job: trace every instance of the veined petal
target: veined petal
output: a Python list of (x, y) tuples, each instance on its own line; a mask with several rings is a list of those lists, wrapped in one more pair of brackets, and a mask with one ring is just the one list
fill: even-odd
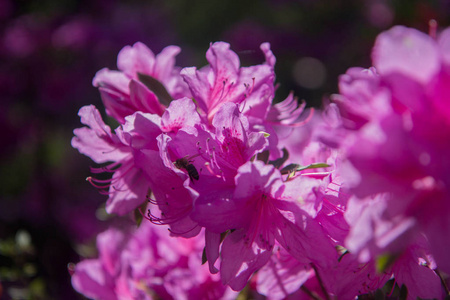
[(200, 124), (200, 117), (196, 109), (194, 102), (190, 98), (184, 98), (172, 101), (169, 106), (164, 113), (161, 120), (161, 129), (165, 132), (176, 132), (180, 129), (188, 126), (193, 127), (197, 124)]
[(140, 42), (136, 42), (133, 46), (126, 46), (119, 52), (117, 60), (117, 64), (118, 68), (131, 78), (137, 78), (137, 73), (141, 73), (150, 75), (154, 75), (153, 71), (155, 63), (155, 55), (147, 46)]
[(74, 130), (75, 137), (72, 140), (72, 146), (80, 151), (79, 152), (88, 156), (97, 163), (103, 163), (111, 161), (119, 161), (127, 158), (131, 154), (118, 139), (115, 135), (112, 134), (109, 126), (105, 125), (98, 110), (92, 105), (88, 106), (85, 106), (80, 109), (79, 114), (82, 123), (90, 127), (79, 128)]
[(227, 237), (223, 243), (222, 248), (222, 260), (220, 268), (220, 272), (223, 283), (229, 285), (232, 289), (237, 291), (243, 289), (247, 283), (250, 276), (257, 270), (264, 266), (270, 258), (272, 254), (272, 249), (268, 250), (268, 249), (261, 248), (256, 244), (249, 246), (244, 238), (245, 234), (244, 230), (240, 229), (235, 231), (229, 235)]

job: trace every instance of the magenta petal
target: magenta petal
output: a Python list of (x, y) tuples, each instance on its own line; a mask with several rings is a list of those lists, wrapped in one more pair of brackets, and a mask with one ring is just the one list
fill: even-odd
[(124, 159), (130, 155), (130, 154), (119, 141), (116, 136), (112, 135), (111, 130), (103, 121), (97, 109), (92, 105), (88, 106), (85, 106), (80, 109), (79, 114), (82, 123), (89, 126), (90, 128), (85, 127), (76, 129), (74, 131), (75, 136), (72, 140), (72, 146), (80, 151), (79, 152), (88, 156), (97, 163), (103, 163), (111, 161), (119, 161)]
[(286, 99), (272, 106), (267, 116), (267, 120), (271, 122), (276, 122), (282, 124), (286, 124), (286, 125), (294, 123), (300, 116), (303, 113), (306, 103), (303, 101), (299, 107), (296, 97), (295, 99), (292, 91)]
[(440, 54), (436, 42), (429, 36), (414, 29), (407, 28), (402, 26), (396, 26), (389, 30), (380, 34), (377, 39), (373, 50), (372, 57), (373, 63), (379, 73), (383, 76), (396, 73), (401, 74), (416, 80), (420, 83), (427, 84), (440, 69)]
[(275, 232), (276, 236), (275, 237), (282, 247), (299, 261), (306, 264), (311, 263), (311, 262), (318, 266), (324, 267), (329, 266), (338, 259), (337, 253), (331, 240), (325, 233), (322, 227), (312, 218), (301, 212), (296, 212), (297, 224), (293, 224), (285, 219), (280, 221), (282, 230)]
[(129, 162), (128, 165), (124, 163), (121, 168), (117, 169), (114, 173), (109, 191), (111, 193), (109, 198), (106, 203), (106, 211), (110, 214), (114, 213), (120, 215), (125, 215), (147, 201), (146, 196), (149, 187), (147, 181), (140, 170), (134, 167), (134, 164)]
[(196, 106), (192, 100), (186, 97), (184, 98), (172, 101), (169, 106), (164, 113), (161, 120), (161, 129), (165, 132), (176, 132), (183, 127), (187, 127), (188, 126), (193, 127), (197, 124), (200, 124), (200, 117), (196, 109)]
[(113, 71), (106, 68), (103, 68), (97, 72), (92, 82), (93, 86), (98, 87), (102, 87), (119, 92), (123, 94), (128, 94), (128, 85), (130, 79), (121, 72), (117, 71)]
[(167, 82), (173, 76), (172, 72), (175, 66), (175, 57), (180, 53), (181, 49), (177, 46), (168, 46), (163, 49), (156, 57), (156, 62), (154, 68), (154, 74), (157, 74), (157, 78), (162, 82)]
[(209, 94), (210, 88), (208, 84), (204, 84), (208, 82), (208, 73), (206, 69), (210, 70), (208, 66), (199, 71), (194, 67), (183, 68), (180, 73), (184, 80), (188, 85), (193, 97), (198, 103), (199, 107), (205, 112), (209, 111), (208, 110), (208, 104)]
[(239, 58), (236, 53), (230, 50), (230, 44), (223, 42), (216, 42), (210, 46), (206, 53), (206, 57), (212, 68), (216, 72), (221, 74), (216, 77), (216, 82), (221, 82), (229, 77), (233, 78), (238, 71), (240, 64)]
[(219, 233), (215, 233), (208, 230), (205, 230), (205, 245), (206, 257), (208, 261), (209, 267), (209, 269), (212, 274), (216, 274), (219, 270), (214, 266), (216, 262), (219, 257), (219, 247), (221, 242), (221, 238)]
[(117, 61), (117, 65), (119, 69), (132, 78), (137, 78), (137, 73), (141, 73), (149, 75), (153, 75), (153, 71), (155, 62), (155, 57), (152, 51), (145, 45), (142, 43), (138, 42), (131, 46), (126, 46), (119, 52)]
[(124, 119), (126, 116), (130, 115), (136, 111), (131, 105), (129, 101), (129, 95), (122, 94), (110, 89), (100, 87), (99, 90), (102, 100), (106, 110), (106, 113), (110, 116), (116, 119), (121, 124), (125, 122)]
[(116, 263), (120, 260), (121, 252), (125, 245), (128, 240), (128, 238), (125, 232), (115, 228), (111, 228), (99, 234), (96, 242), (99, 253), (99, 257), (106, 271), (110, 274), (114, 276), (118, 276), (120, 269), (120, 265)]
[(134, 114), (126, 117), (126, 122), (123, 126), (123, 130), (125, 138), (130, 146), (135, 149), (145, 149), (158, 150), (156, 138), (162, 133), (160, 128), (161, 118), (157, 115), (138, 112)]
[(450, 28), (448, 28), (446, 29), (440, 33), (438, 40), (438, 43), (440, 47), (444, 62), (448, 68), (449, 66), (450, 68)]
[[(450, 240), (447, 238), (442, 238), (449, 236), (450, 230), (450, 221), (448, 208), (446, 208), (441, 211), (439, 216), (435, 215), (434, 219), (427, 219), (426, 223), (423, 227), (429, 241), (431, 251), (435, 259), (440, 270), (450, 274), (450, 258), (448, 254), (448, 250), (450, 246)], [(444, 200), (448, 203), (448, 199)]]
[(396, 261), (392, 269), (395, 275), (395, 280), (399, 286), (405, 284), (408, 291), (408, 299), (417, 299), (418, 297), (422, 299), (440, 299), (442, 294), (441, 293), (442, 288), (440, 278), (430, 267), (424, 264), (426, 263), (422, 257), (426, 253), (425, 249), (421, 248), (417, 245), (413, 245)]
[(270, 299), (285, 299), (290, 294), (298, 290), (309, 278), (313, 277), (314, 273), (309, 264), (303, 264), (295, 259), (282, 248), (273, 255), (268, 263), (261, 269), (257, 272), (257, 291)]
[(145, 112), (160, 115), (160, 116), (164, 113), (164, 108), (159, 101), (155, 94), (151, 91), (144, 85), (140, 82), (135, 80), (131, 80), (129, 85), (130, 93), (130, 103), (136, 110)]
[(237, 291), (244, 288), (250, 276), (257, 270), (264, 266), (267, 262), (272, 254), (272, 250), (261, 249), (254, 243), (253, 245), (249, 245), (244, 238), (245, 232), (242, 230), (236, 230), (227, 236), (222, 246), (222, 260), (220, 268), (220, 272), (223, 283), (229, 285), (232, 289)]
[(260, 45), (260, 48), (264, 54), (266, 60), (266, 64), (270, 66), (272, 69), (275, 65), (276, 61), (276, 59), (272, 52), (270, 48), (270, 43), (266, 42)]
[(154, 217), (159, 218), (152, 221), (170, 225), (172, 234), (188, 238), (195, 236), (200, 232), (201, 228), (197, 223), (191, 219), (191, 214), (194, 200), (199, 196), (194, 191), (184, 188), (184, 180), (177, 175), (173, 170), (165, 166), (158, 151), (149, 150), (143, 149), (135, 155), (136, 164), (140, 166), (149, 180), (155, 199), (159, 209), (164, 215)]
[(263, 133), (249, 131), (248, 119), (240, 113), (237, 105), (233, 103), (224, 103), (214, 117), (212, 124), (216, 129), (216, 135), (218, 139), (222, 144), (222, 149), (225, 155), (227, 155), (227, 161), (237, 168), (249, 160), (254, 155), (264, 149), (267, 144), (267, 141)]
[(75, 269), (75, 272), (72, 277), (72, 285), (78, 292), (82, 293), (86, 296), (95, 299), (110, 299), (112, 300), (117, 299), (116, 295), (114, 291), (114, 282), (112, 277), (104, 270), (102, 265), (100, 261), (95, 259), (90, 260), (86, 260), (78, 263)]

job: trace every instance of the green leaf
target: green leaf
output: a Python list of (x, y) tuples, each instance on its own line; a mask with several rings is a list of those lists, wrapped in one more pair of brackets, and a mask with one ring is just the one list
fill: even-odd
[(262, 131), (258, 132), (261, 133), (263, 133), (264, 137), (266, 138), (270, 137), (270, 134), (266, 132)]
[[(142, 203), (139, 207), (134, 210), (134, 218), (137, 226), (138, 228), (141, 224), (144, 217), (143, 213), (144, 214), (145, 213), (147, 206), (148, 202), (146, 199), (146, 201)], [(150, 194), (150, 191), (147, 193)]]
[(171, 101), (173, 100), (171, 96), (168, 92), (163, 84), (159, 81), (153, 77), (145, 74), (139, 73), (138, 74), (138, 79), (150, 90), (158, 97), (160, 103), (168, 107)]
[(376, 269), (378, 273), (382, 273), (394, 263), (398, 256), (396, 255), (391, 254), (387, 253), (388, 254), (384, 254), (377, 257), (376, 262)]
[(329, 167), (331, 166), (325, 163), (314, 163), (306, 166), (302, 166), (298, 164), (290, 164), (281, 169), (281, 174), (285, 174), (294, 173), (300, 171), (302, 171), (307, 169), (324, 168)]

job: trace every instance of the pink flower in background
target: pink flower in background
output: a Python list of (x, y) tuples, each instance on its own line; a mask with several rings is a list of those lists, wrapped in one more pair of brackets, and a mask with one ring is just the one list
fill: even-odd
[(202, 235), (191, 239), (181, 239), (170, 237), (165, 226), (156, 226), (148, 222), (143, 222), (139, 228), (135, 229), (128, 225), (126, 230), (121, 230), (112, 228), (100, 234), (97, 239), (97, 246), (99, 250), (99, 257), (94, 259), (86, 259), (77, 264), (72, 279), (73, 286), (79, 292), (89, 297), (97, 299), (212, 299), (230, 299), (236, 297), (236, 293), (221, 284), (219, 275), (210, 275), (207, 266), (201, 266)]
[[(448, 195), (450, 159), (447, 154), (450, 147), (450, 134), (448, 106), (449, 100), (450, 73), (448, 55), (448, 49), (450, 30), (443, 31), (436, 39), (416, 30), (400, 26), (378, 35), (372, 54), (374, 68), (368, 70), (358, 69), (351, 69), (340, 78), (340, 94), (333, 99), (339, 106), (343, 127), (347, 129), (347, 138), (340, 143), (353, 167), (346, 173), (354, 178), (355, 172), (360, 179), (356, 181), (353, 189), (358, 198), (387, 192), (393, 194), (386, 199), (384, 208), (378, 213), (387, 221), (395, 223), (405, 231), (412, 226), (399, 226), (408, 222), (417, 222), (416, 232), (426, 232), (439, 267), (449, 273), (450, 261), (445, 249), (449, 247), (448, 240), (441, 237), (450, 235), (450, 208)], [(434, 233), (439, 230), (439, 237)]]
[(405, 285), (408, 290), (408, 299), (426, 298), (441, 299), (443, 290), (439, 276), (434, 271), (437, 267), (435, 262), (429, 251), (429, 244), (424, 236), (418, 236), (417, 240), (409, 246), (407, 250), (396, 260), (391, 269), (396, 281), (399, 286)]

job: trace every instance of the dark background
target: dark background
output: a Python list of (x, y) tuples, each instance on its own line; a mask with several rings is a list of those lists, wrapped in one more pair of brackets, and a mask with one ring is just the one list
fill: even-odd
[(91, 84), (95, 72), (104, 67), (116, 70), (116, 57), (122, 47), (138, 41), (144, 42), (156, 53), (166, 46), (173, 44), (181, 47), (182, 51), (177, 60), (177, 65), (182, 67), (206, 65), (205, 53), (211, 42), (222, 40), (231, 43), (231, 48), (239, 54), (242, 65), (258, 64), (264, 60), (258, 46), (264, 41), (270, 42), (277, 61), (276, 69), (278, 88), (275, 101), (283, 100), (291, 90), (311, 106), (320, 107), (324, 97), (337, 91), (337, 76), (353, 66), (369, 67), (371, 47), (377, 34), (397, 24), (404, 25), (427, 31), (429, 19), (436, 19), (441, 29), (449, 25), (450, 1), (385, 0), (346, 0), (260, 1), (238, 0), (206, 1), (143, 1), (93, 0), (88, 1), (60, 0), (27, 1), (23, 0), (0, 0), (0, 160), (0, 299), (83, 299), (71, 287), (68, 263), (79, 261), (81, 257), (94, 255), (95, 236), (112, 221), (103, 214), (102, 205), (106, 199), (84, 180), (89, 174), (89, 168), (95, 164), (69, 146), (73, 129), (81, 126), (77, 113), (82, 105), (93, 104), (103, 110), (98, 92)]

